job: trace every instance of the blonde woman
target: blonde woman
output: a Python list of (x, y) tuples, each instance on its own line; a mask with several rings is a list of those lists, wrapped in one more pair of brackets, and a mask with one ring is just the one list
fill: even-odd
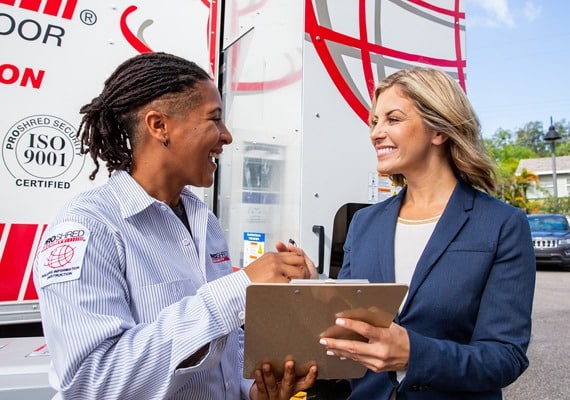
[(345, 245), (345, 255), (339, 278), (366, 278), (373, 282), (396, 282), (409, 284), (409, 292), (394, 322), (387, 328), (373, 327), (361, 321), (339, 318), (336, 323), (365, 336), (368, 342), (340, 340), (325, 337), (320, 340), (329, 355), (356, 360), (368, 368), (366, 375), (351, 382), (352, 392), (350, 399), (502, 399), (501, 389), (516, 380), (528, 366), (526, 352), (531, 332), (531, 308), (534, 294), (535, 262), (528, 222), (523, 212), (492, 197), (495, 183), (492, 165), (485, 155), (481, 142), (478, 120), (465, 94), (453, 78), (441, 71), (427, 68), (414, 68), (396, 72), (381, 82), (376, 89), (370, 116), (370, 137), (377, 159), (377, 169), (404, 187), (397, 196), (359, 211), (352, 220)]

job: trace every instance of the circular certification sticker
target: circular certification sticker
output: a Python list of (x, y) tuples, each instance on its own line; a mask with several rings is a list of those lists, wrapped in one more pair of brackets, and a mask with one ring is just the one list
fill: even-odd
[(81, 171), (84, 165), (85, 159), (81, 153), (81, 142), (77, 135), (76, 129), (69, 123), (61, 118), (49, 115), (33, 115), (20, 120), (11, 127), (5, 135), (2, 147), (3, 161), (10, 174), (15, 178), (31, 177), (42, 180), (56, 179), (60, 181), (73, 181)]

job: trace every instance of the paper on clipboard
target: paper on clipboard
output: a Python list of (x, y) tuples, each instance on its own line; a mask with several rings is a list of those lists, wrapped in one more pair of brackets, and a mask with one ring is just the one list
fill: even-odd
[(374, 325), (387, 327), (392, 321), (408, 289), (407, 285), (383, 283), (324, 283), (321, 281), (281, 284), (251, 284), (246, 290), (245, 345), (244, 378), (253, 378), (254, 372), (263, 362), (270, 362), (277, 377), (283, 374), (283, 364), (286, 359), (294, 359), (300, 371), (306, 373), (312, 364), (318, 365), (318, 379), (348, 379), (362, 377), (367, 368), (352, 360), (341, 360), (337, 357), (326, 355), (326, 350), (319, 342), (322, 333), (327, 331), (327, 337), (338, 337), (360, 340), (353, 332), (336, 326), (334, 322), (338, 313), (342, 312), (344, 316), (362, 319)]

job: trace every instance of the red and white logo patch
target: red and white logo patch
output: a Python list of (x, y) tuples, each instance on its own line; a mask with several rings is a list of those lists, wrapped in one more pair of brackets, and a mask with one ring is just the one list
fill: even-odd
[(52, 283), (63, 282), (79, 279), (81, 275), (81, 271), (86, 248), (90, 236), (90, 232), (87, 228), (80, 224), (72, 222), (66, 222), (58, 225), (46, 232), (38, 251), (35, 266), (39, 283), (42, 288)]

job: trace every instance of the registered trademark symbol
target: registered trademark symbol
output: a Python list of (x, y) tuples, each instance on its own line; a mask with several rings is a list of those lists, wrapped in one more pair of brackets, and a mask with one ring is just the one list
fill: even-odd
[(81, 10), (80, 17), (81, 20), (84, 24), (89, 25), (94, 25), (97, 21), (97, 17), (96, 15), (93, 11), (86, 9), (82, 11)]

